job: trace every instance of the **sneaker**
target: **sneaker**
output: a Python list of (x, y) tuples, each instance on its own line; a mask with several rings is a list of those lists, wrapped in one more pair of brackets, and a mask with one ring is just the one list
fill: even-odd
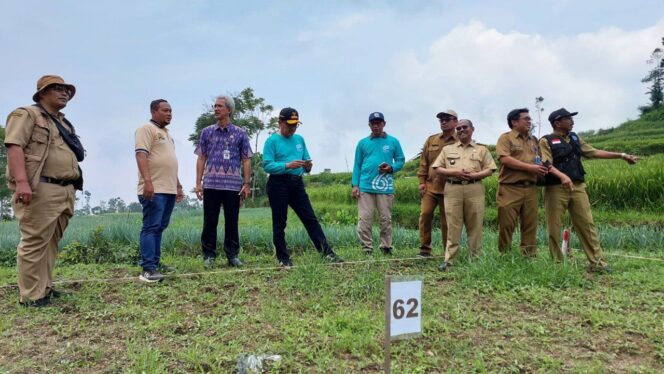
[(214, 257), (208, 257), (204, 259), (204, 264), (203, 264), (205, 269), (210, 269), (214, 267), (215, 259)]
[(432, 257), (432, 253), (430, 252), (426, 252), (420, 251), (418, 255), (418, 257), (423, 258), (430, 258)]
[(162, 281), (164, 278), (164, 276), (156, 270), (148, 271), (150, 270), (145, 270), (139, 275), (139, 280), (150, 283), (154, 283)]
[(439, 270), (445, 272), (449, 271), (452, 265), (448, 262), (444, 262), (439, 266)]
[(324, 256), (326, 261), (328, 261), (334, 263), (340, 263), (344, 262), (344, 260), (333, 252), (331, 252)]
[(173, 273), (175, 272), (175, 268), (164, 264), (159, 264), (157, 269), (162, 273)]
[(47, 306), (50, 302), (49, 296), (48, 295), (36, 300), (32, 300), (24, 302), (19, 301), (19, 305), (23, 307), (34, 307), (38, 308)]
[(293, 265), (292, 261), (290, 259), (286, 259), (284, 260), (279, 260), (279, 263), (282, 268), (286, 269), (290, 269)]
[(243, 265), (243, 264), (238, 257), (235, 257), (228, 259), (228, 264), (232, 267), (242, 267)]
[(392, 255), (393, 253), (393, 249), (390, 247), (381, 247), (381, 251), (386, 255)]

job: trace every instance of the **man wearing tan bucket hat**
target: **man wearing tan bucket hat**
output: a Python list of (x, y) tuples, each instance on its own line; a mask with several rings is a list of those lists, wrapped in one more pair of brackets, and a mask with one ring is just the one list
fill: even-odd
[(84, 151), (72, 126), (61, 111), (76, 94), (76, 88), (58, 76), (46, 75), (37, 80), (37, 91), (33, 96), (34, 105), (17, 108), (7, 118), (5, 143), (8, 159), (7, 172), (9, 188), (13, 191), (12, 206), (15, 215), (18, 219), (21, 238), (17, 250), (18, 281), (21, 305), (41, 307), (47, 305), (52, 297), (58, 298), (62, 294), (53, 288), (53, 270), (59, 242), (74, 211), (75, 189), (82, 190), (82, 173), (78, 163), (84, 158)]

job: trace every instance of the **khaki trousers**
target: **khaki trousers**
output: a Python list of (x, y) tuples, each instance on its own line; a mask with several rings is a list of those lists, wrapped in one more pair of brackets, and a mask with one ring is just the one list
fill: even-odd
[(445, 214), (444, 195), (442, 194), (438, 194), (427, 191), (421, 199), (421, 213), (419, 219), (419, 230), (421, 246), (420, 248), (422, 253), (431, 253), (432, 249), (432, 228), (434, 213), (436, 208), (439, 208), (440, 218), (440, 225), (442, 236), (442, 246), (445, 247), (447, 240), (447, 223)]
[(562, 225), (561, 222), (565, 210), (568, 210), (574, 229), (580, 240), (583, 249), (588, 259), (592, 266), (603, 267), (607, 265), (602, 258), (602, 252), (598, 237), (597, 230), (592, 217), (590, 203), (587, 195), (585, 183), (576, 183), (575, 181), (572, 192), (561, 185), (545, 186), (545, 206), (548, 236), (549, 249), (554, 260), (559, 261), (563, 261), (563, 255), (560, 246)]
[(16, 197), (12, 197), (12, 207), (18, 220), (21, 237), (17, 250), (18, 282), (21, 302), (33, 301), (45, 297), (53, 287), (53, 271), (58, 250), (58, 243), (62, 236), (74, 211), (75, 189), (70, 185), (65, 187), (48, 183), (39, 183), (33, 192), (32, 200), (28, 206), (16, 203)]
[(469, 250), (471, 257), (476, 257), (480, 254), (481, 248), (482, 233), (485, 204), (485, 195), (483, 183), (479, 182), (478, 183), (463, 185), (446, 183), (444, 199), (446, 219), (448, 224), (448, 235), (445, 256), (445, 262), (452, 263), (457, 255), (460, 248), (460, 239), (463, 226), (465, 225), (467, 233)]
[(498, 250), (503, 253), (511, 251), (513, 233), (518, 220), (520, 222), (521, 240), (520, 247), (520, 251), (524, 256), (531, 257), (535, 257), (537, 253), (537, 237), (536, 239), (538, 220), (538, 190), (536, 186), (523, 187), (506, 184), (499, 184), (497, 193), (498, 223), (499, 227)]
[(372, 230), (374, 210), (378, 210), (380, 230), (380, 248), (392, 248), (392, 209), (394, 194), (374, 194), (361, 192), (358, 201), (358, 207), (359, 219), (357, 228), (357, 232), (363, 251), (370, 251), (373, 249), (372, 238)]

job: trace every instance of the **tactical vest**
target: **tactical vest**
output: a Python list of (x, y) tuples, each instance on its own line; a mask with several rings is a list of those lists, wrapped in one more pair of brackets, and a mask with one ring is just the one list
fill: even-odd
[[(569, 132), (570, 142), (566, 142), (562, 137), (554, 134), (545, 135), (551, 151), (553, 160), (553, 166), (566, 175), (574, 182), (584, 182), (585, 171), (582, 164), (581, 159), (582, 154), (578, 136), (573, 132)], [(560, 179), (549, 172), (545, 178), (545, 185), (556, 185), (561, 183)]]

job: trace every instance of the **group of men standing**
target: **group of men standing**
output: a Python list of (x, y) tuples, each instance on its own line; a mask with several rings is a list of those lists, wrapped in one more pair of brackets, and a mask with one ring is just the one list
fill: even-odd
[[(52, 298), (62, 296), (53, 286), (53, 270), (59, 242), (74, 212), (75, 190), (82, 190), (83, 178), (79, 164), (86, 154), (73, 127), (61, 111), (76, 94), (75, 86), (54, 75), (45, 75), (38, 80), (33, 105), (17, 108), (8, 116), (5, 141), (8, 158), (7, 174), (9, 187), (13, 190), (12, 208), (19, 222), (21, 237), (17, 250), (20, 302), (24, 306), (45, 306)], [(519, 221), (521, 234), (520, 252), (526, 257), (536, 256), (538, 177), (543, 181), (549, 249), (554, 260), (561, 261), (564, 257), (560, 247), (561, 220), (566, 209), (593, 270), (609, 269), (602, 255), (585, 188), (582, 158), (621, 158), (631, 164), (638, 160), (636, 156), (594, 149), (572, 132), (576, 113), (560, 108), (548, 116), (554, 132), (538, 140), (531, 135), (531, 119), (526, 108), (512, 110), (506, 118), (510, 131), (501, 135), (495, 148), (500, 165), (497, 199), (499, 233), (498, 248), (503, 253), (511, 250), (513, 233)], [(427, 138), (422, 151), (418, 173), (421, 208), (419, 223), (422, 257), (430, 257), (432, 250), (431, 234), (435, 209), (439, 208), (445, 257), (440, 270), (448, 270), (459, 252), (462, 227), (467, 229), (469, 251), (473, 257), (480, 254), (485, 197), (482, 181), (497, 169), (488, 148), (472, 140), (475, 125), (469, 120), (459, 120), (456, 111), (447, 110), (436, 114), (442, 131)], [(213, 107), (216, 123), (202, 129), (196, 148), (196, 195), (203, 203), (204, 218), (201, 245), (206, 269), (214, 266), (217, 255), (217, 227), (222, 206), (225, 225), (223, 247), (229, 266), (243, 266), (239, 256), (238, 214), (242, 201), (250, 195), (252, 152), (247, 132), (230, 121), (236, 106), (231, 96), (218, 96)], [(167, 100), (157, 99), (150, 104), (151, 119), (135, 131), (135, 156), (138, 168), (138, 199), (143, 209), (143, 223), (140, 234), (141, 272), (139, 279), (146, 282), (157, 282), (163, 279), (164, 266), (161, 262), (161, 240), (176, 202), (185, 198), (179, 179), (175, 145), (167, 127), (172, 120), (172, 110)], [(314, 213), (301, 176), (312, 169), (313, 164), (304, 140), (296, 131), (301, 123), (297, 110), (288, 107), (280, 110), (277, 131), (266, 140), (263, 151), (263, 167), (268, 174), (267, 193), (272, 213), (273, 241), (280, 266), (289, 268), (293, 263), (284, 237), (289, 205), (302, 222), (316, 249), (330, 262), (343, 262), (330, 245)], [(383, 112), (369, 114), (370, 135), (357, 143), (352, 178), (352, 197), (358, 200), (358, 237), (365, 254), (373, 253), (372, 226), (374, 211), (378, 211), (380, 230), (380, 250), (387, 255), (392, 254), (392, 208), (394, 200), (394, 174), (404, 166), (405, 158), (399, 141), (384, 131), (386, 124)]]
[[(510, 131), (500, 135), (496, 145), (496, 154), (500, 164), (496, 202), (498, 210), (498, 249), (502, 254), (511, 251), (513, 234), (518, 223), (521, 231), (520, 252), (527, 257), (535, 257), (537, 252), (538, 198), (538, 185), (543, 185), (549, 250), (554, 260), (558, 262), (564, 260), (560, 243), (563, 214), (569, 210), (570, 219), (593, 271), (611, 271), (603, 257), (586, 190), (584, 172), (580, 157), (611, 159), (620, 158), (631, 164), (637, 163), (638, 156), (595, 149), (572, 132), (576, 112), (570, 112), (563, 108), (553, 111), (548, 118), (554, 132), (538, 140), (531, 134), (532, 121), (527, 108), (511, 110), (506, 117)], [(437, 114), (442, 132), (429, 137), (423, 146), (418, 173), (421, 207), (419, 226), (421, 243), (420, 256), (431, 257), (431, 233), (434, 208), (440, 208), (442, 240), (445, 250), (445, 259), (439, 268), (444, 271), (449, 270), (458, 251), (462, 222), (466, 226), (470, 256), (477, 256), (481, 247), (481, 234), (484, 206), (484, 190), (479, 181), (497, 169), (487, 148), (468, 139), (475, 127), (469, 120), (459, 120), (456, 111), (448, 110)]]

